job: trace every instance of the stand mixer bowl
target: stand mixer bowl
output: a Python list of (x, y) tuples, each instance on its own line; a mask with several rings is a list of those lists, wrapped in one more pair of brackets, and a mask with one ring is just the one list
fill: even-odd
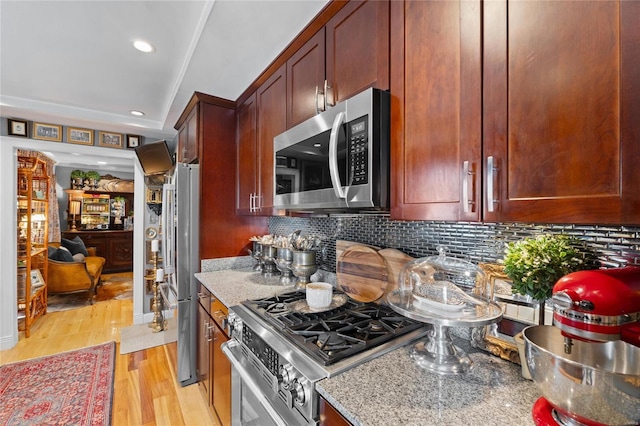
[(530, 326), (523, 330), (527, 363), (533, 380), (541, 391), (543, 396), (561, 416), (579, 422), (573, 424), (589, 424), (634, 425), (640, 424), (640, 348), (620, 340), (601, 343), (573, 339), (573, 346), (570, 354), (565, 353), (565, 339), (560, 329), (554, 326)]

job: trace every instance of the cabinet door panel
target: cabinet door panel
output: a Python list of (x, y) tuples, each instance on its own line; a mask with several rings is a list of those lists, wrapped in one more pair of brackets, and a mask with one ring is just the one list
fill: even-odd
[(220, 328), (216, 326), (214, 330), (213, 347), (212, 345), (213, 357), (213, 405), (216, 413), (222, 425), (231, 425), (231, 364), (222, 351), (221, 345), (228, 340), (227, 336), (222, 332)]
[(389, 90), (389, 1), (373, 1), (351, 1), (326, 24), (326, 78), (332, 87), (331, 93), (334, 102), (339, 102), (369, 87), (375, 87), (384, 90)]
[(197, 345), (198, 349), (197, 356), (197, 377), (202, 390), (208, 401), (212, 400), (211, 399), (210, 374), (210, 363), (211, 365), (209, 334), (209, 325), (212, 321), (205, 308), (199, 303), (198, 306), (197, 324), (198, 336)]
[(286, 68), (283, 66), (260, 87), (257, 92), (257, 131), (258, 161), (259, 169), (255, 171), (259, 176), (259, 186), (257, 192), (261, 195), (260, 206), (265, 212), (273, 206), (274, 184), (274, 163), (273, 138), (286, 130)]
[[(479, 220), (481, 124), (480, 2), (438, 2), (410, 1), (405, 3), (392, 1), (392, 91), (392, 182), (394, 198), (392, 205), (392, 217), (399, 219), (464, 220)], [(473, 174), (463, 175), (465, 161)]]
[[(590, 223), (596, 222), (621, 223), (637, 221), (640, 214), (635, 213), (635, 219), (625, 212), (629, 202), (637, 204), (638, 185), (625, 195), (622, 187), (633, 172), (637, 184), (638, 173), (627, 169), (625, 163), (631, 158), (638, 158), (639, 144), (625, 134), (630, 123), (624, 122), (622, 112), (628, 109), (638, 111), (638, 101), (629, 96), (623, 85), (637, 88), (640, 84), (640, 65), (637, 59), (639, 27), (620, 19), (628, 14), (639, 19), (637, 2), (515, 2), (485, 2), (485, 62), (484, 76), (485, 104), (484, 153), (497, 161), (495, 183), (494, 197), (487, 196), (485, 218), (489, 220), (515, 220)], [(629, 54), (637, 60), (628, 62)], [(497, 203), (488, 202), (495, 198)]]
[(238, 151), (237, 166), (237, 209), (241, 211), (249, 211), (250, 207), (250, 199), (257, 187), (256, 175), (257, 165), (256, 160), (257, 156), (256, 133), (256, 98), (255, 93), (237, 109), (237, 147)]
[(325, 77), (325, 30), (323, 27), (287, 61), (287, 127), (290, 128), (316, 114), (316, 88), (323, 88)]

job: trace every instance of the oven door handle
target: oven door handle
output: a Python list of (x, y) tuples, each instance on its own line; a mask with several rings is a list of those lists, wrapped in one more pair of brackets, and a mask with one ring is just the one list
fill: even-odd
[(343, 112), (339, 112), (334, 119), (329, 141), (329, 168), (332, 185), (336, 196), (340, 199), (346, 199), (346, 191), (343, 190), (338, 168), (338, 154), (337, 154), (339, 130), (345, 119), (346, 114)]
[(234, 369), (240, 376), (243, 382), (260, 402), (271, 418), (278, 426), (288, 426), (286, 422), (282, 419), (266, 398), (254, 380), (246, 371), (237, 357), (233, 354), (233, 348), (240, 346), (239, 342), (233, 339), (221, 344), (221, 349), (232, 365)]

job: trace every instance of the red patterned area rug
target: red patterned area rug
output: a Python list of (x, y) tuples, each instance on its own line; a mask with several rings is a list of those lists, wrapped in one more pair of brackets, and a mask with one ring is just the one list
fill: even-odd
[(100, 345), (0, 366), (0, 425), (109, 425), (111, 421), (115, 360), (115, 342)]

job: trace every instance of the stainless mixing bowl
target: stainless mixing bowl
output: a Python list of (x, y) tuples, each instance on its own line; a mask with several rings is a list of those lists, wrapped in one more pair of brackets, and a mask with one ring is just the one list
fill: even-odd
[(564, 352), (564, 337), (556, 326), (530, 326), (523, 330), (527, 363), (532, 377), (544, 396), (554, 408), (574, 419), (586, 419), (608, 425), (640, 425), (640, 348), (622, 341), (599, 343), (586, 342), (574, 339), (570, 355)]

